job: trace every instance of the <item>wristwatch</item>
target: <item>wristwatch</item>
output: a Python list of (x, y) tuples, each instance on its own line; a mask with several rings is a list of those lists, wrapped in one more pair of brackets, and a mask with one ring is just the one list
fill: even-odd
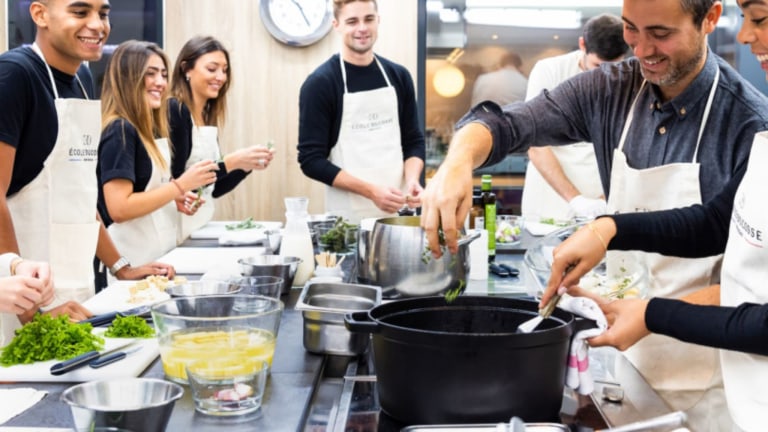
[(130, 265), (129, 261), (123, 256), (121, 256), (109, 269), (110, 273), (114, 276), (123, 268)]

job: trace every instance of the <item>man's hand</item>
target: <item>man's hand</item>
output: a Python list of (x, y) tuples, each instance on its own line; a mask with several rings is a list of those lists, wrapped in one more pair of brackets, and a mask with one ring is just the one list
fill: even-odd
[(27, 276), (20, 276), (16, 275), (0, 279), (0, 312), (21, 315), (30, 311), (33, 313), (38, 310), (39, 305), (49, 304), (53, 297), (52, 289), (49, 298), (43, 298), (43, 292), (45, 291), (43, 282), (39, 279)]
[(395, 188), (387, 187), (385, 186), (373, 185), (370, 200), (381, 210), (388, 213), (395, 213), (403, 207), (406, 202), (405, 197), (401, 191)]
[(74, 301), (69, 301), (44, 313), (55, 317), (66, 314), (71, 322), (77, 322), (91, 317), (94, 315), (90, 311), (79, 303)]
[(25, 276), (36, 279), (40, 282), (34, 285), (37, 286), (41, 296), (37, 306), (47, 306), (53, 301), (54, 295), (54, 290), (53, 281), (50, 266), (47, 262), (28, 260), (22, 260), (16, 267), (15, 271), (17, 276)]

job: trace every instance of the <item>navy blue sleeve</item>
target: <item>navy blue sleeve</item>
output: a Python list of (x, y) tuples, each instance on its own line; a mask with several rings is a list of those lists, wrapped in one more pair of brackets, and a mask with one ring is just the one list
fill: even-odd
[(659, 298), (654, 298), (649, 301), (645, 316), (646, 327), (652, 332), (667, 335), (686, 342), (718, 348), (763, 355), (768, 355), (768, 305), (745, 303), (736, 307), (727, 307), (694, 305), (678, 300)]

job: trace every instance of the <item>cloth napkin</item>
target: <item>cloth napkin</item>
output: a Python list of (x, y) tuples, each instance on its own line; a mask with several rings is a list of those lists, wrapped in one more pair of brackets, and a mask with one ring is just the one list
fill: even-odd
[(0, 389), (0, 424), (3, 424), (11, 419), (34, 405), (46, 396), (47, 392), (37, 390), (33, 388), (16, 388), (12, 389)]
[(589, 346), (586, 339), (597, 336), (605, 332), (608, 326), (607, 321), (600, 308), (594, 300), (584, 297), (573, 297), (563, 294), (559, 307), (572, 313), (596, 322), (597, 327), (580, 331), (572, 338), (566, 373), (566, 385), (583, 395), (591, 394), (594, 389), (594, 381), (589, 369), (589, 359), (588, 350)]

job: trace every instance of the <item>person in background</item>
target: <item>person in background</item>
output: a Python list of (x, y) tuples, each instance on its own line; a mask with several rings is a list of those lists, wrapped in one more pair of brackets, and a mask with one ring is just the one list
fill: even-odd
[[(131, 262), (149, 263), (176, 247), (177, 229), (177, 201), (183, 202), (187, 192), (215, 181), (217, 165), (210, 159), (198, 162), (176, 179), (170, 176), (170, 145), (168, 141), (167, 95), (168, 61), (162, 50), (155, 43), (131, 40), (119, 44), (106, 67), (102, 90), (102, 131), (96, 172), (100, 183), (98, 210), (113, 240)], [(197, 206), (187, 206), (186, 210), (193, 214)]]
[(0, 56), (0, 100), (7, 108), (0, 110), (0, 251), (17, 253), (30, 260), (48, 262), (52, 270), (55, 294), (51, 312), (74, 306), (85, 315), (91, 314), (80, 305), (69, 303), (83, 301), (95, 293), (92, 262), (95, 256), (108, 265), (120, 279), (139, 279), (149, 275), (173, 273), (173, 269), (165, 264), (154, 263), (140, 267), (132, 267), (118, 252), (98, 216), (97, 205), (98, 185), (95, 172), (100, 131), (100, 106), (98, 100), (92, 100), (94, 92), (92, 74), (83, 62), (99, 60), (110, 30), (109, 15), (110, 5), (107, 0), (49, 0), (30, 2), (29, 11), (37, 29), (34, 45), (10, 50)]
[(232, 83), (229, 54), (221, 42), (209, 36), (197, 36), (186, 42), (176, 60), (171, 81), (171, 97), (168, 101), (170, 136), (173, 147), (171, 174), (177, 178), (197, 163), (204, 160), (213, 160), (218, 162), (217, 180), (209, 186), (187, 193), (186, 206), (191, 208), (180, 207), (179, 242), (187, 238), (190, 233), (213, 219), (215, 208), (213, 198), (218, 198), (232, 190), (253, 170), (265, 170), (274, 157), (274, 150), (264, 145), (254, 145), (229, 153), (222, 158), (218, 140), (219, 127), (224, 125), (227, 103), (227, 93)]
[[(672, 1), (623, 0), (624, 37), (636, 57), (580, 74), (527, 102), (508, 105), (503, 109), (491, 103), (480, 104), (461, 120), (445, 160), (424, 191), (422, 220), (433, 255), (441, 255), (436, 229), (442, 227), (448, 249), (455, 252), (457, 221), (463, 221), (471, 204), (472, 168), (497, 162), (510, 152), (525, 150), (530, 144), (561, 144), (585, 141), (593, 142), (610, 213), (663, 210), (705, 202), (718, 194), (731, 178), (744, 173), (753, 135), (768, 126), (768, 100), (707, 46), (707, 35), (714, 31), (723, 9), (720, 0)], [(687, 410), (696, 430), (728, 430), (731, 422), (724, 407), (718, 351), (653, 334), (624, 354), (673, 409)], [(720, 257), (685, 259), (647, 253), (637, 258), (649, 266), (649, 296), (680, 298), (718, 280)], [(739, 121), (725, 122), (722, 118), (735, 118)]]
[[(527, 167), (522, 197), (521, 214), (536, 221), (541, 218), (567, 220), (577, 217), (591, 218), (605, 213), (606, 207), (605, 195), (602, 188), (594, 149), (591, 143), (584, 142), (563, 146), (531, 147), (528, 151), (529, 162)], [(578, 41), (579, 49), (562, 55), (543, 59), (535, 64), (529, 75), (526, 100), (532, 99), (546, 89), (553, 89), (562, 82), (582, 72), (599, 67), (602, 63), (621, 61), (629, 49), (623, 38), (623, 24), (620, 18), (610, 14), (601, 14), (588, 20)]]
[[(584, 294), (574, 284), (599, 261), (606, 251), (601, 241), (610, 249), (643, 250), (684, 257), (698, 257), (724, 253), (721, 284), (705, 287), (681, 300), (659, 298), (618, 300), (601, 305), (609, 321), (609, 329), (603, 334), (588, 341), (595, 346), (609, 345), (626, 349), (652, 332), (666, 335), (688, 342), (720, 348), (727, 405), (738, 431), (765, 431), (765, 412), (768, 395), (768, 294), (764, 286), (767, 275), (766, 233), (768, 229), (768, 211), (764, 197), (766, 180), (765, 167), (768, 162), (768, 136), (762, 131), (755, 137), (745, 174), (733, 178), (719, 195), (703, 205), (658, 212), (616, 215), (597, 219), (591, 224), (594, 231), (580, 230), (559, 246), (553, 255), (552, 277), (542, 298), (543, 303), (561, 287), (569, 287), (568, 292), (574, 295)], [(744, 17), (737, 39), (740, 43), (748, 44), (765, 71), (765, 54), (768, 50), (768, 27), (763, 20), (768, 14), (768, 0), (737, 0)]]
[(299, 102), (299, 129), (298, 160), (305, 175), (326, 185), (325, 211), (347, 218), (354, 224), (365, 218), (393, 215), (403, 207), (418, 207), (421, 193), (420, 177), (424, 166), (425, 152), (424, 136), (418, 122), (417, 106), (412, 78), (404, 67), (375, 54), (373, 48), (378, 36), (379, 17), (376, 0), (334, 0), (334, 29), (342, 36), (341, 54), (334, 55), (310, 74), (301, 87)]
[(522, 60), (518, 54), (511, 52), (507, 52), (499, 58), (498, 69), (489, 72), (481, 74), (477, 77), (473, 87), (471, 102), (473, 106), (487, 100), (492, 101), (501, 106), (517, 101), (521, 101), (525, 99), (528, 80), (519, 70), (522, 65)]

